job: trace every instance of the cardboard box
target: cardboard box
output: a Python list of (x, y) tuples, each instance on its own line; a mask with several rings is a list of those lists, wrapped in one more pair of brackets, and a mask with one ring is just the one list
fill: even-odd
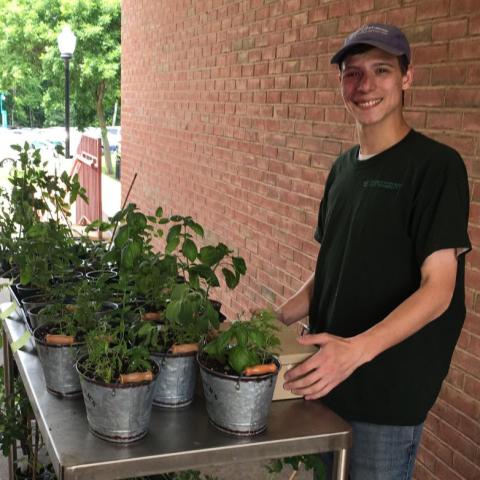
[(318, 351), (318, 347), (314, 345), (301, 345), (296, 340), (301, 330), (297, 324), (286, 326), (279, 323), (279, 330), (278, 334), (281, 344), (278, 355), (281, 366), (274, 392), (273, 400), (281, 400), (298, 398), (298, 396), (289, 391), (283, 389), (284, 380), (284, 376), (287, 371), (303, 361)]

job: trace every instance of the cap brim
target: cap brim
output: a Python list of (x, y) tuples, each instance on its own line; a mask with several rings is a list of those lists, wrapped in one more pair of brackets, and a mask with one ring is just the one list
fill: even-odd
[(382, 42), (370, 41), (360, 41), (357, 43), (353, 43), (343, 47), (336, 53), (332, 57), (329, 64), (340, 64), (343, 59), (348, 53), (351, 49), (359, 45), (368, 45), (376, 47), (389, 53), (398, 56), (403, 55), (407, 55), (402, 51), (391, 47), (391, 46), (383, 44)]

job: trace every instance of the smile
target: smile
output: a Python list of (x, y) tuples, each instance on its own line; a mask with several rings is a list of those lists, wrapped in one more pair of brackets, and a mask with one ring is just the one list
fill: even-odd
[(355, 102), (355, 105), (359, 107), (359, 108), (366, 109), (374, 107), (381, 103), (382, 99), (381, 98), (379, 99), (373, 99), (368, 101), (360, 102)]

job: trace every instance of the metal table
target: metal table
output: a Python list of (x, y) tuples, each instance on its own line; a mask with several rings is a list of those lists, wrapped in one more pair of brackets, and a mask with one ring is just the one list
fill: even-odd
[(273, 402), (266, 432), (253, 438), (236, 438), (218, 431), (209, 423), (202, 396), (198, 395), (192, 405), (183, 409), (174, 411), (153, 408), (149, 432), (143, 440), (127, 445), (115, 445), (97, 438), (89, 430), (82, 398), (72, 399), (57, 398), (47, 392), (42, 369), (31, 341), (13, 354), (9, 345), (24, 334), (25, 326), (18, 313), (13, 313), (3, 324), (5, 371), (5, 386), (10, 389), (13, 377), (13, 361), (15, 361), (24, 384), (53, 466), (60, 480), (71, 480), (120, 479), (245, 461), (252, 461), (328, 451), (335, 451), (334, 480), (347, 480), (348, 454), (351, 443), (351, 428), (347, 423), (319, 402), (307, 402), (300, 399)]

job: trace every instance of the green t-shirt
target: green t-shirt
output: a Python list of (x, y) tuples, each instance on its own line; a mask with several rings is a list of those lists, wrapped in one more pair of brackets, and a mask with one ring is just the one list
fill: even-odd
[[(327, 332), (344, 337), (350, 337), (364, 331), (382, 320), (394, 309), (419, 288), (421, 277), (420, 268), (425, 258), (435, 251), (446, 248), (471, 249), (467, 232), (469, 203), (467, 174), (462, 160), (456, 151), (412, 130), (397, 144), (367, 160), (358, 161), (358, 146), (341, 155), (334, 164), (327, 180), (323, 199), (320, 206), (316, 238), (322, 244), (316, 266), (314, 294), (310, 308), (310, 327), (313, 332)], [(442, 382), (447, 374), (452, 354), (465, 318), (464, 289), (464, 254), (458, 256), (458, 272), (453, 298), (446, 312), (412, 336), (363, 365), (324, 398), (325, 403), (347, 419), (393, 425), (415, 425), (421, 423), (437, 397)]]

